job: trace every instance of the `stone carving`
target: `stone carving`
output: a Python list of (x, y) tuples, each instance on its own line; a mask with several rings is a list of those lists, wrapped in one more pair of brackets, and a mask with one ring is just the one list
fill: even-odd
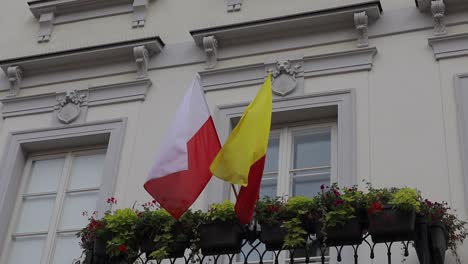
[(445, 10), (445, 5), (443, 1), (444, 0), (436, 0), (431, 2), (431, 9), (433, 16), (434, 30), (434, 34), (437, 35), (441, 35), (446, 34), (446, 30), (444, 18)]
[(148, 5), (148, 0), (134, 0), (133, 5), (133, 19), (132, 26), (133, 28), (144, 27), (147, 15)]
[(81, 111), (80, 107), (87, 95), (80, 94), (76, 89), (71, 91), (67, 91), (64, 97), (57, 98), (58, 104), (58, 108), (57, 117), (60, 122), (65, 124), (69, 124), (74, 121), (79, 117)]
[(47, 42), (49, 41), (52, 33), (54, 21), (55, 19), (55, 14), (52, 12), (48, 12), (40, 15), (39, 22), (38, 42), (40, 43)]
[(145, 46), (139, 46), (134, 48), (134, 53), (135, 61), (137, 69), (137, 74), (136, 78), (139, 79), (146, 78), (147, 76), (148, 67), (149, 53)]
[(242, 2), (242, 0), (227, 0), (227, 12), (236, 12), (241, 10)]
[(19, 91), (19, 85), (23, 77), (23, 75), (22, 70), (20, 66), (11, 66), (7, 68), (7, 74), (8, 80), (10, 84), (10, 93), (8, 96), (12, 97), (17, 95)]
[(360, 48), (369, 46), (368, 35), (368, 17), (365, 12), (365, 11), (361, 12), (354, 13), (354, 20), (356, 29), (358, 33), (358, 37), (357, 46)]
[(285, 96), (291, 93), (297, 88), (298, 84), (296, 77), (302, 65), (295, 65), (293, 66), (289, 60), (284, 61), (278, 61), (276, 65), (276, 69), (271, 70), (273, 78), (272, 85), (272, 89), (274, 93), (281, 96)]
[(208, 37), (203, 37), (203, 45), (206, 56), (206, 68), (208, 69), (216, 67), (217, 61), (218, 43), (216, 38), (214, 37), (216, 36), (206, 36)]

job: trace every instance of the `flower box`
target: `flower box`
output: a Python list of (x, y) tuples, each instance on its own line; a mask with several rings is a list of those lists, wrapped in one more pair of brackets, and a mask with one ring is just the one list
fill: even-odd
[(286, 228), (282, 227), (282, 222), (275, 224), (265, 224), (261, 225), (261, 230), (260, 234), (259, 239), (262, 243), (264, 243), (267, 250), (272, 251), (280, 250), (283, 246), (285, 238), (287, 234), (287, 232)]
[(105, 263), (109, 258), (106, 252), (106, 242), (108, 241), (101, 239), (96, 239), (94, 240), (93, 253), (93, 257), (94, 261), (92, 261), (96, 264), (103, 263)]
[[(183, 257), (186, 249), (190, 246), (190, 242), (188, 241), (174, 241), (169, 247), (168, 254), (167, 258), (170, 259), (179, 258)], [(152, 236), (148, 236), (148, 237), (143, 238), (141, 242), (140, 247), (141, 252), (144, 252), (148, 259), (150, 254), (154, 251), (158, 249), (158, 247), (154, 241), (153, 242), (154, 238)]]
[(439, 223), (429, 226), (429, 249), (431, 257), (431, 264), (443, 264), (445, 261), (445, 253), (448, 247), (447, 245), (448, 239), (448, 234), (445, 225)]
[(369, 233), (371, 234), (372, 240), (375, 244), (376, 243), (399, 241), (406, 241), (413, 240), (415, 236), (415, 225), (416, 215), (415, 211), (404, 211), (392, 209), (391, 207), (384, 207), (381, 211), (373, 213), (369, 215)]
[(205, 224), (201, 225), (199, 230), (200, 236), (200, 240), (199, 245), (201, 249), (203, 255), (212, 255), (231, 254), (235, 254), (240, 253), (243, 236), (242, 227), (238, 224), (230, 222), (217, 222), (215, 223)]
[[(333, 227), (327, 227), (325, 230), (327, 238), (325, 242), (327, 246), (337, 246), (354, 245), (358, 245), (362, 243), (362, 234), (363, 234), (361, 222), (359, 218), (356, 217), (349, 220), (346, 224), (342, 225), (338, 225)], [(321, 222), (318, 222), (316, 235), (318, 240), (323, 242), (325, 235), (321, 232), (323, 225)]]

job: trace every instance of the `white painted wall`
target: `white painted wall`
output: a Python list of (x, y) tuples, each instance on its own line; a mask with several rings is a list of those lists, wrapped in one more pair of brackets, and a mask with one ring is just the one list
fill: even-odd
[[(447, 201), (458, 210), (459, 217), (466, 219), (465, 191), (460, 151), (454, 90), (454, 75), (468, 72), (468, 57), (436, 61), (427, 40), (432, 34), (431, 29), (372, 38), (370, 44), (378, 49), (371, 71), (331, 75), (305, 79), (305, 93), (309, 94), (354, 88), (356, 94), (356, 122), (357, 174), (359, 180), (369, 180), (376, 186), (408, 186), (418, 188), (428, 198)], [(270, 0), (245, 0), (241, 13), (226, 14), (224, 1), (212, 0), (187, 1), (183, 0), (157, 0), (151, 2), (147, 24), (143, 29), (130, 29), (131, 15), (122, 15), (55, 26), (50, 44), (36, 44), (37, 22), (23, 1), (3, 0), (0, 6), (0, 59), (9, 58), (110, 42), (157, 34), (169, 45), (180, 43), (193, 43), (189, 31), (198, 28), (277, 16), (336, 6), (359, 1), (355, 0), (292, 0), (288, 1)], [(198, 63), (192, 65), (150, 70), (149, 77), (153, 82), (145, 101), (94, 107), (89, 109), (86, 118), (88, 122), (123, 117), (128, 118), (115, 195), (123, 206), (132, 206), (135, 201), (144, 202), (150, 199), (142, 187), (144, 181), (174, 113), (187, 87), (196, 73), (204, 70), (204, 64)], [(218, 69), (275, 60), (280, 57), (308, 56), (354, 49), (354, 40), (339, 43), (219, 61)], [(0, 120), (0, 152), (2, 152), (9, 134), (14, 131), (50, 126), (53, 114), (39, 114)], [(22, 90), (21, 96), (76, 89), (133, 79), (134, 73), (36, 87)], [(219, 105), (233, 104), (252, 100), (259, 86), (248, 86), (229, 90), (207, 92), (206, 97), (213, 113)], [(401, 10), (416, 10), (413, 0), (382, 0), (384, 13), (396, 14)], [(450, 33), (468, 32), (468, 25), (448, 27)], [(205, 198), (211, 194), (204, 192), (195, 206), (202, 209), (207, 206)], [(4, 73), (0, 71), (0, 86), (5, 89), (8, 84)], [(460, 250), (464, 262), (468, 260), (467, 245)], [(394, 261), (400, 261), (398, 250), (394, 256)], [(376, 255), (386, 256), (381, 247)], [(407, 263), (417, 263), (413, 256)]]

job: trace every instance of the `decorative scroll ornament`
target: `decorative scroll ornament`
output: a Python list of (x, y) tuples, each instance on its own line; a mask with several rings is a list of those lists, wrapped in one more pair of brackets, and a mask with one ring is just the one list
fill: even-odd
[(7, 74), (8, 80), (10, 84), (10, 92), (8, 96), (12, 97), (16, 96), (19, 92), (19, 85), (22, 80), (23, 76), (23, 72), (20, 66), (11, 66), (7, 68)]
[(292, 66), (291, 62), (288, 60), (286, 61), (281, 61), (277, 62), (276, 67), (272, 72), (273, 77), (272, 88), (273, 92), (278, 95), (282, 96), (286, 96), (292, 92), (297, 88), (298, 84), (296, 77), (301, 66), (297, 65)]
[(217, 40), (214, 35), (213, 37), (212, 35), (203, 38), (203, 45), (206, 57), (206, 68), (209, 69), (216, 67), (217, 63), (218, 44)]
[(80, 114), (80, 107), (86, 97), (87, 96), (83, 94), (79, 94), (77, 90), (67, 91), (65, 97), (57, 99), (59, 109), (57, 113), (57, 117), (60, 122), (65, 124), (69, 124), (78, 118)]
[(368, 17), (365, 11), (361, 12), (358, 12), (354, 14), (354, 19), (355, 25), (358, 35), (358, 39), (357, 46), (360, 48), (367, 47), (369, 46), (368, 33)]

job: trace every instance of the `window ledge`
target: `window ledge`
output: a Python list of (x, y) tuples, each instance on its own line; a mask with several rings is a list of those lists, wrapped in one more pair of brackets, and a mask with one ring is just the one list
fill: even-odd
[[(217, 59), (217, 49), (220, 48), (268, 39), (276, 39), (287, 36), (296, 35), (303, 35), (332, 30), (342, 30), (353, 29), (357, 30), (358, 47), (368, 47), (367, 27), (378, 19), (382, 11), (381, 5), (379, 0), (342, 7), (297, 14), (281, 17), (240, 23), (200, 29), (190, 31), (191, 34), (196, 44), (204, 49), (207, 57), (207, 68), (211, 68), (215, 67)], [(290, 31), (294, 28), (294, 32)]]
[(38, 42), (49, 42), (54, 25), (69, 23), (79, 21), (96, 18), (116, 15), (129, 13), (133, 13), (132, 27), (143, 27), (145, 24), (149, 0), (30, 0), (28, 3), (30, 10), (38, 20), (40, 25), (38, 36)]
[[(40, 76), (45, 78), (47, 74), (56, 76), (52, 78), (58, 78), (56, 73), (62, 71), (79, 70), (90, 69), (105, 65), (131, 64), (126, 69), (131, 72), (136, 70), (138, 79), (146, 78), (148, 61), (156, 54), (160, 53), (164, 45), (159, 36), (154, 36), (140, 39), (124, 41), (101, 45), (92, 46), (75, 49), (54, 52), (24, 57), (10, 59), (0, 60), (0, 67), (6, 74), (10, 84), (10, 96), (16, 96), (23, 83), (26, 83), (29, 77)], [(73, 76), (76, 78), (90, 78), (93, 71), (88, 71), (86, 76)], [(61, 76), (69, 79), (74, 77), (68, 76)], [(65, 81), (56, 79), (55, 82)]]

